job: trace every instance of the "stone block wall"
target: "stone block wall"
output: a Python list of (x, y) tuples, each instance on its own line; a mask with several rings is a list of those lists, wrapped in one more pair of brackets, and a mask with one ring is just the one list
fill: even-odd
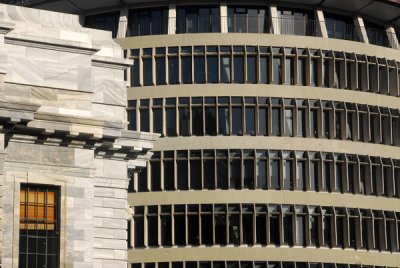
[(126, 90), (123, 78), (123, 70), (132, 63), (122, 58), (121, 48), (112, 40), (110, 33), (81, 27), (77, 16), (4, 5), (0, 5), (0, 232), (0, 267), (18, 267), (19, 239), (19, 209), (21, 183), (27, 183), (59, 186), (61, 194), (60, 241), (60, 267), (127, 267), (127, 193), (128, 181), (127, 174), (128, 164), (131, 168), (141, 167), (150, 156), (149, 151), (158, 136), (148, 133), (139, 133), (126, 131)]

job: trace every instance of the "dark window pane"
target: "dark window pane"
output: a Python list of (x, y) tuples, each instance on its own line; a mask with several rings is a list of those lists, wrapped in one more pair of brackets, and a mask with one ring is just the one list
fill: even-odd
[(202, 182), (201, 180), (202, 176), (201, 165), (201, 161), (199, 160), (190, 160), (190, 189), (199, 190), (203, 189), (202, 188)]
[(218, 60), (217, 56), (207, 56), (207, 82), (210, 83), (218, 83)]
[(164, 189), (167, 190), (174, 190), (174, 162), (170, 160), (168, 161), (164, 161)]
[(168, 60), (168, 64), (169, 70), (168, 68), (169, 74), (169, 84), (178, 84), (179, 82), (179, 62), (178, 57), (169, 57)]
[(158, 133), (163, 133), (163, 111), (160, 107), (160, 109), (153, 109), (153, 132)]
[(224, 159), (220, 159), (218, 160), (217, 161), (217, 188), (220, 189), (228, 189), (228, 161)]
[(268, 109), (266, 108), (259, 108), (259, 134), (264, 136), (268, 134)]
[(167, 132), (167, 136), (176, 136), (177, 132), (176, 127), (176, 109), (174, 108), (167, 108), (166, 111), (166, 122)]
[(257, 163), (257, 188), (260, 189), (267, 189), (267, 161), (265, 160), (259, 160)]
[(197, 83), (205, 83), (206, 80), (205, 75), (205, 57), (203, 56), (195, 56), (194, 59), (194, 82)]
[(165, 73), (165, 57), (159, 57), (161, 58), (156, 58), (156, 81), (157, 85), (164, 85), (167, 83), (167, 79)]
[(219, 123), (218, 130), (219, 134), (226, 135), (228, 135), (230, 130), (229, 122), (230, 120), (229, 111), (229, 107), (219, 107), (218, 110), (218, 119)]
[(189, 127), (190, 129), (190, 123), (189, 108), (179, 108), (179, 131), (181, 136), (188, 136), (190, 135), (189, 131), (190, 133)]
[(237, 135), (242, 135), (243, 133), (243, 123), (242, 112), (242, 108), (240, 107), (233, 107), (232, 110), (232, 134)]
[(273, 108), (272, 111), (272, 135), (275, 136), (279, 136), (281, 135), (281, 131), (280, 114), (280, 109), (278, 108)]
[(177, 179), (177, 186), (178, 190), (188, 190), (188, 162), (185, 160), (178, 160), (177, 163), (177, 172), (178, 170)]
[(143, 84), (144, 86), (153, 85), (152, 65), (152, 58), (144, 58), (143, 61)]
[(140, 109), (140, 127), (141, 125), (140, 131), (147, 132), (151, 131), (150, 130), (149, 110), (147, 109)]
[(230, 179), (230, 188), (233, 189), (241, 189), (241, 162), (242, 161), (234, 159), (236, 160), (231, 160), (230, 165), (231, 170)]
[(206, 129), (206, 134), (209, 135), (216, 135), (216, 108), (212, 107), (207, 107), (205, 110), (206, 115), (205, 113), (206, 119), (205, 117)]
[(182, 56), (182, 83), (187, 84), (193, 83), (192, 82), (192, 58), (188, 56), (184, 56), (183, 58)]
[(204, 160), (204, 164), (203, 168), (204, 172), (204, 188), (207, 189), (215, 189), (215, 163), (213, 159), (206, 159), (208, 160)]
[(220, 61), (220, 67), (221, 79), (221, 83), (230, 83), (231, 81), (231, 60), (230, 56), (221, 56)]
[(159, 161), (152, 161), (150, 162), (151, 170), (151, 190), (154, 191), (161, 191), (161, 173), (160, 175), (161, 166)]
[(281, 84), (282, 82), (282, 69), (281, 62), (283, 60), (279, 57), (274, 57), (273, 60), (273, 84)]
[(246, 119), (245, 123), (246, 125), (246, 134), (255, 135), (255, 108), (253, 107), (246, 107), (245, 111), (246, 113)]
[(244, 57), (242, 56), (234, 56), (234, 83), (244, 83)]
[(192, 107), (192, 135), (200, 136), (204, 134), (203, 131), (203, 108), (201, 107)]
[(260, 83), (265, 84), (269, 83), (269, 61), (267, 57), (260, 57)]
[(270, 169), (271, 175), (270, 173), (271, 179), (271, 189), (280, 189), (280, 161), (278, 160), (272, 160), (271, 163), (271, 171)]
[(243, 161), (244, 163), (244, 188), (250, 189), (254, 189), (255, 185), (254, 180), (255, 179), (254, 172), (254, 160), (250, 160), (248, 159)]

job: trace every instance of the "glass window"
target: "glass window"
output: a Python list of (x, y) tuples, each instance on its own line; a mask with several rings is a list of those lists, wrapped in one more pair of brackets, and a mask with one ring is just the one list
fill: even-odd
[(179, 246), (185, 246), (186, 244), (186, 224), (185, 209), (185, 205), (175, 205), (174, 208), (174, 230), (180, 230), (175, 232), (175, 244)]
[(204, 188), (207, 189), (215, 189), (215, 162), (213, 158), (211, 159), (205, 159), (203, 163), (204, 184)]
[(161, 172), (160, 174), (161, 169), (161, 165), (159, 160), (152, 160), (151, 162), (150, 160), (151, 172), (151, 191), (161, 191)]
[(215, 229), (215, 244), (226, 245), (227, 243), (227, 225), (226, 210), (225, 206), (221, 206), (217, 205), (219, 206), (215, 206), (214, 215)]
[(257, 163), (257, 188), (260, 189), (267, 189), (267, 163), (269, 163), (265, 160), (259, 160)]
[(245, 113), (246, 119), (245, 123), (246, 125), (246, 134), (253, 135), (255, 135), (256, 131), (255, 130), (255, 107), (248, 107), (248, 105), (245, 109)]
[(203, 104), (203, 99), (201, 98), (192, 98), (192, 110), (191, 108), (192, 114), (191, 112), (192, 120), (192, 135), (199, 136), (204, 135), (203, 124), (203, 107), (202, 102)]
[(21, 184), (20, 191), (20, 210), (19, 219), (20, 223), (19, 228), (19, 267), (59, 267), (60, 241), (59, 234), (60, 230), (59, 187), (44, 186), (31, 184)]
[(273, 108), (272, 111), (272, 135), (275, 136), (279, 136), (281, 135), (281, 131), (280, 114), (280, 108)]
[(174, 190), (174, 163), (173, 159), (169, 159), (171, 160), (165, 160), (163, 161), (164, 173), (164, 189), (167, 190)]
[(188, 162), (187, 160), (179, 159), (181, 160), (177, 160), (177, 189), (180, 190), (187, 190), (189, 189), (188, 182)]
[(187, 222), (188, 232), (188, 244), (191, 245), (198, 246), (200, 242), (199, 239), (199, 214), (198, 209), (199, 209), (198, 205), (189, 205), (188, 208)]
[(269, 58), (264, 56), (260, 56), (260, 83), (264, 84), (268, 84), (269, 82)]
[(294, 85), (294, 63), (293, 65), (294, 59), (291, 57), (285, 59), (285, 71), (286, 75), (285, 84)]
[(293, 134), (293, 113), (291, 108), (286, 108), (285, 111), (285, 135), (288, 136), (292, 136)]
[(218, 57), (213, 55), (208, 55), (207, 58), (207, 82), (210, 83), (218, 83)]
[(283, 188), (286, 190), (292, 190), (293, 188), (293, 173), (292, 175), (293, 169), (292, 160), (285, 160), (284, 163), (284, 167)]
[(141, 61), (139, 57), (140, 51), (139, 49), (134, 49), (132, 50), (131, 51), (131, 55), (133, 58), (133, 66), (129, 69), (131, 69), (131, 86), (134, 87), (140, 86), (140, 61)]
[(221, 107), (221, 105), (218, 109), (218, 122), (219, 120), (218, 126), (218, 130), (219, 134), (226, 135), (228, 135), (230, 131), (230, 125), (229, 123), (230, 119), (230, 115), (229, 111), (230, 111), (228, 106), (224, 107), (226, 106)]
[(203, 47), (194, 47), (194, 83), (198, 83), (201, 84), (206, 82), (205, 69), (205, 58), (204, 54), (205, 52), (205, 48)]
[(233, 60), (234, 62), (234, 73), (233, 82), (236, 83), (244, 83), (244, 56), (242, 55), (235, 55)]
[(231, 54), (230, 56), (231, 51), (231, 47), (225, 46), (221, 48), (220, 65), (221, 83), (230, 83), (231, 81)]
[(181, 55), (182, 72), (181, 70), (182, 75), (182, 79), (181, 80), (183, 84), (188, 84), (192, 83), (192, 62), (191, 47), (182, 47), (182, 52), (180, 52), (185, 54), (182, 57)]
[(243, 115), (242, 106), (233, 106), (232, 109), (232, 134), (237, 135), (242, 135), (243, 133)]
[(216, 32), (220, 32), (220, 11), (219, 7), (213, 7), (209, 8), (203, 7), (189, 6), (191, 7), (177, 7), (177, 33), (195, 33)]
[(254, 160), (252, 159), (245, 159), (244, 161), (243, 159), (244, 171), (244, 188), (250, 189), (254, 189), (255, 188), (254, 177), (255, 179), (254, 172)]
[(228, 169), (229, 169), (227, 156), (227, 152), (223, 151), (217, 151), (217, 161), (216, 159), (217, 165), (217, 188), (220, 189), (228, 189)]
[(298, 85), (306, 85), (306, 70), (305, 72), (306, 64), (306, 59), (302, 57), (298, 59)]
[(161, 209), (160, 221), (161, 233), (161, 245), (164, 246), (172, 246), (172, 222), (171, 207), (169, 206), (162, 206)]
[(143, 58), (143, 84), (144, 86), (148, 86), (153, 85), (153, 67), (152, 60), (152, 56), (150, 53), (149, 57)]
[(310, 75), (311, 73), (310, 82), (310, 86), (318, 86), (318, 60), (314, 58), (312, 58), (310, 62)]
[(254, 55), (247, 55), (247, 83), (253, 83), (253, 84), (257, 83), (257, 71), (256, 60), (256, 56)]
[(282, 61), (281, 57), (273, 57), (273, 84), (282, 84), (282, 70), (281, 61)]
[(158, 226), (158, 210), (157, 206), (150, 206), (148, 207), (147, 220), (147, 227), (148, 231), (147, 235), (148, 241), (148, 246), (151, 247), (158, 247), (158, 235), (159, 231)]
[[(202, 188), (202, 173), (201, 160), (199, 159), (193, 159), (191, 160), (190, 161), (190, 189), (199, 190), (203, 189)], [(201, 155), (197, 156), (200, 157), (200, 156)]]
[(143, 248), (144, 246), (144, 207), (135, 207), (134, 213), (134, 247), (137, 248)]
[(127, 36), (137, 36), (150, 35), (167, 34), (168, 12), (167, 8), (158, 8), (156, 9), (146, 9), (130, 10), (128, 20), (128, 31)]
[(111, 31), (112, 35), (112, 39), (117, 37), (119, 21), (120, 13), (118, 10), (118, 12), (114, 12), (98, 14), (85, 17), (84, 26), (84, 27), (93, 28), (101, 30)]
[[(176, 108), (174, 107), (170, 107), (166, 108), (166, 122), (167, 132), (167, 136), (175, 136), (177, 135), (176, 122), (177, 121), (176, 114)], [(175, 98), (174, 100), (176, 101)]]
[(169, 79), (169, 84), (178, 84), (179, 82), (179, 58), (176, 56), (170, 56), (168, 57)]
[(189, 136), (190, 134), (190, 122), (189, 107), (180, 107), (179, 110), (179, 132), (180, 136)]
[(271, 189), (274, 189), (279, 190), (280, 188), (280, 161), (278, 160), (271, 160), (271, 170), (270, 168), (271, 176)]
[(231, 170), (230, 177), (230, 188), (233, 189), (241, 189), (241, 167), (242, 169), (241, 160), (239, 159), (231, 159), (230, 162), (230, 172)]

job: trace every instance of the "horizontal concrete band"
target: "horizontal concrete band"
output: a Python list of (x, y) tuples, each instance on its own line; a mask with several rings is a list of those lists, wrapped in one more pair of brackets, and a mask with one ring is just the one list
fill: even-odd
[(257, 136), (206, 136), (202, 137), (169, 137), (158, 140), (155, 144), (154, 151), (173, 150), (186, 150), (209, 149), (259, 149), (282, 150), (314, 151), (343, 153), (384, 157), (397, 159), (400, 158), (400, 147), (395, 146), (340, 140), (335, 140), (311, 138), (291, 137)]
[(230, 204), (234, 203), (253, 204), (251, 203), (266, 204), (293, 204), (319, 206), (330, 206), (381, 210), (394, 211), (400, 212), (399, 199), (395, 198), (380, 197), (349, 194), (318, 192), (311, 192), (280, 190), (205, 190), (201, 191), (172, 191), (162, 192), (140, 193), (133, 193), (128, 195), (129, 203), (131, 206), (152, 205), (189, 204), (217, 204), (226, 203)]
[(196, 34), (159, 35), (136, 37), (131, 37), (117, 40), (123, 49), (172, 46), (191, 45), (232, 45), (277, 46), (305, 48), (328, 50), (341, 51), (350, 53), (365, 54), (371, 56), (383, 57), (391, 60), (400, 59), (400, 50), (358, 42), (328, 38), (304, 36), (269, 34), (232, 33), (227, 34), (215, 33), (198, 33)]
[(400, 98), (393, 96), (383, 95), (375, 93), (341, 89), (303, 86), (285, 85), (257, 84), (184, 84), (180, 85), (152, 86), (128, 88), (128, 99), (143, 99), (169, 97), (187, 97), (210, 96), (241, 96), (264, 97), (280, 97), (287, 98), (310, 99), (330, 100), (386, 107), (395, 109), (399, 109), (400, 105)]
[(173, 261), (224, 260), (235, 260), (284, 261), (307, 262), (344, 263), (370, 265), (377, 265), (395, 267), (400, 267), (400, 254), (380, 253), (376, 251), (371, 252), (356, 250), (328, 249), (303, 248), (275, 247), (235, 247), (206, 247), (184, 248), (137, 249), (129, 250), (129, 262), (160, 262)]

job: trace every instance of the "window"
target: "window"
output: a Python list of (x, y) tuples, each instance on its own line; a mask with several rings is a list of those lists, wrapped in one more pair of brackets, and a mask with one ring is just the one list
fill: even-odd
[(60, 200), (59, 191), (59, 187), (29, 184), (21, 184), (20, 195), (20, 225), (19, 254), (19, 267), (59, 267), (60, 238), (60, 209), (59, 204)]
[(102, 30), (111, 31), (112, 33), (112, 38), (116, 38), (117, 36), (120, 13), (121, 12), (113, 12), (109, 13), (105, 13), (88, 16), (85, 17), (84, 27), (93, 28)]
[(168, 8), (159, 8), (157, 9), (144, 9), (132, 10), (129, 12), (128, 23), (128, 31), (127, 36), (131, 35), (132, 36), (155, 35), (163, 34), (167, 34), (168, 16)]
[(177, 33), (199, 33), (216, 32), (220, 32), (220, 7), (210, 7), (212, 8), (204, 7), (194, 7), (177, 7)]
[(228, 32), (247, 33), (268, 33), (270, 29), (270, 22), (268, 16), (268, 12), (263, 8), (259, 8), (251, 7), (253, 8), (239, 7), (228, 7)]

